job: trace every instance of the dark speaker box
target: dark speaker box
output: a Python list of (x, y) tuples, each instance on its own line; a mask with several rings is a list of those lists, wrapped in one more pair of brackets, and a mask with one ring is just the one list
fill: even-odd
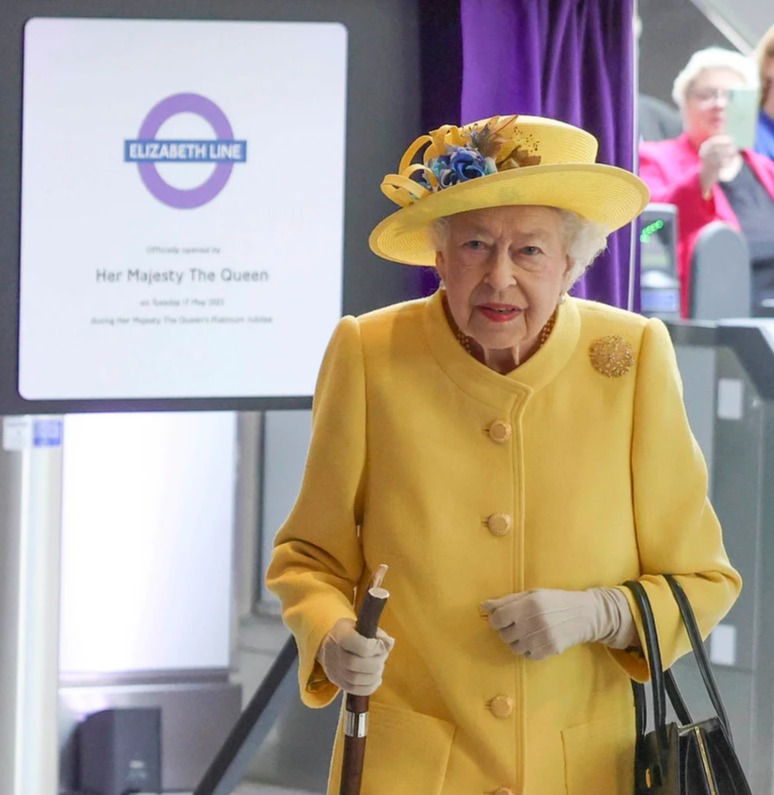
[(123, 709), (110, 709), (89, 715), (81, 724), (78, 731), (79, 790), (90, 795), (126, 795), (130, 793), (161, 793), (161, 708), (128, 708)]

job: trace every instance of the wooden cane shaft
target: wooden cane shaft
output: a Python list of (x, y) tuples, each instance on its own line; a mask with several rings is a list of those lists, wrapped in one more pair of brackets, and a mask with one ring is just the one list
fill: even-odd
[(366, 738), (345, 737), (342, 766), (342, 774), (340, 790), (340, 795), (360, 795), (365, 752)]
[(347, 694), (345, 701), (344, 728), (345, 733), (340, 791), (340, 795), (360, 795), (366, 745), (369, 697)]
[[(340, 790), (340, 795), (360, 795), (366, 743), (369, 697), (347, 694), (345, 701), (344, 728), (345, 735)], [(367, 592), (359, 611), (356, 626), (357, 632), (367, 638), (375, 638), (379, 620), (389, 595), (383, 588), (372, 588)]]

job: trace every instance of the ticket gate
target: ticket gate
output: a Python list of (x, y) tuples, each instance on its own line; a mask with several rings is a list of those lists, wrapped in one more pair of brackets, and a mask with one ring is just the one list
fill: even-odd
[[(674, 324), (670, 327), (684, 384), (686, 406), (693, 429), (708, 461), (712, 502), (724, 528), (724, 541), (730, 558), (745, 580), (740, 599), (710, 637), (708, 648), (729, 715), (736, 746), (754, 793), (774, 792), (774, 614), (767, 606), (774, 595), (774, 494), (774, 321), (762, 318)], [(697, 673), (684, 660), (677, 664), (678, 676), (688, 695), (701, 704), (703, 689)]]

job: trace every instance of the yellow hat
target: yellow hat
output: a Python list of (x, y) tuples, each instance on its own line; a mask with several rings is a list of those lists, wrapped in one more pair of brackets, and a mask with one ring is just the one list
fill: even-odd
[[(375, 253), (387, 259), (413, 265), (434, 265), (435, 249), (429, 233), (431, 222), (442, 217), (477, 209), (508, 205), (529, 205), (550, 206), (573, 211), (583, 217), (606, 226), (610, 232), (628, 223), (643, 210), (650, 197), (646, 184), (629, 171), (595, 162), (598, 146), (594, 136), (580, 128), (548, 118), (511, 115), (493, 117), (460, 127), (446, 125), (418, 138), (404, 153), (397, 174), (387, 174), (381, 185), (382, 192), (402, 208), (378, 224), (369, 237), (369, 245)], [(412, 162), (424, 146), (422, 162)]]

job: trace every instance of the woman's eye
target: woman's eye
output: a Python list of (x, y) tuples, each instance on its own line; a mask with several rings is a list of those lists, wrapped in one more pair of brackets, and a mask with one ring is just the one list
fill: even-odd
[(464, 247), (474, 250), (480, 250), (484, 248), (485, 244), (480, 240), (471, 240), (465, 242)]
[(529, 256), (534, 256), (543, 253), (541, 249), (537, 246), (526, 246), (522, 248), (522, 253), (523, 253)]

